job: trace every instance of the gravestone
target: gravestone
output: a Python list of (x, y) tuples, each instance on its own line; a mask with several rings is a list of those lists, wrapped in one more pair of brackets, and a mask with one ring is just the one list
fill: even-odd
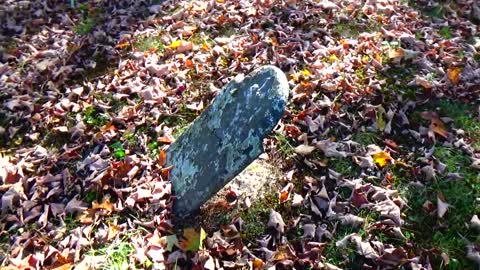
[(264, 137), (269, 134), (283, 115), (289, 92), (288, 82), (284, 73), (279, 69), (273, 66), (266, 66), (254, 71), (244, 78), (238, 76), (223, 88), (211, 104), (173, 144), (169, 148), (167, 152), (167, 166), (173, 165), (170, 177), (175, 197), (174, 206), (174, 213), (180, 217), (186, 216), (198, 209), (206, 201), (253, 161), (262, 153), (262, 142)]

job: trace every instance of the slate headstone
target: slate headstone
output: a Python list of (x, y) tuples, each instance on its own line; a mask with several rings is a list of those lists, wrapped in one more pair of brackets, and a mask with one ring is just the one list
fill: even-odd
[(260, 155), (263, 151), (262, 144), (263, 138), (270, 133), (283, 115), (288, 98), (289, 90), (287, 78), (281, 70), (273, 66), (265, 66), (254, 71), (244, 78), (238, 76), (225, 86), (212, 103), (170, 147), (167, 152), (167, 166), (173, 165), (170, 177), (175, 197), (174, 206), (174, 213), (181, 218), (187, 216), (197, 209)]

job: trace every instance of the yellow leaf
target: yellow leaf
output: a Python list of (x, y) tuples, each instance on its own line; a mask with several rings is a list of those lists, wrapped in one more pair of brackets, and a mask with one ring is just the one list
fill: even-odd
[(330, 62), (334, 62), (334, 61), (338, 60), (338, 57), (334, 54), (333, 54), (329, 56), (329, 60)]
[(374, 161), (374, 163), (378, 165), (381, 168), (385, 167), (388, 164), (393, 160), (389, 153), (384, 151), (380, 151), (380, 152), (373, 154), (372, 157)]
[(310, 71), (307, 69), (305, 69), (301, 71), (301, 74), (305, 77), (307, 77), (311, 75)]
[(182, 45), (182, 40), (176, 40), (172, 42), (169, 46), (169, 48), (174, 49), (175, 49)]
[(201, 47), (202, 50), (207, 51), (209, 49), (209, 45), (207, 43), (203, 43)]
[(448, 77), (452, 84), (457, 85), (460, 81), (460, 75), (462, 71), (462, 69), (457, 67), (455, 68), (449, 68), (448, 71)]
[(201, 249), (203, 249), (203, 243), (207, 236), (205, 231), (201, 228), (200, 227), (200, 232), (198, 232), (193, 228), (186, 228), (188, 229), (184, 229), (183, 238), (185, 239), (180, 242), (180, 246), (183, 250), (188, 251), (197, 251)]

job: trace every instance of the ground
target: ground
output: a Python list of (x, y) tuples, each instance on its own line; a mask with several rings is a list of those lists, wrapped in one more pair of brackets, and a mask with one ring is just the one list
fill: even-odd
[[(181, 269), (293, 269), (474, 269), (480, 264), (480, 106), (480, 68), (479, 7), (476, 2), (456, 1), (327, 1), (323, 0), (197, 1), (6, 1), (0, 8), (1, 33), (0, 38), (0, 184), (1, 206), (0, 257), (2, 269)], [(172, 201), (165, 151), (233, 77), (269, 63), (286, 72), (292, 93), (284, 117), (263, 143), (268, 162), (275, 168), (274, 183), (261, 197), (247, 202), (233, 189), (219, 194), (215, 203), (190, 220), (178, 220), (171, 211)]]

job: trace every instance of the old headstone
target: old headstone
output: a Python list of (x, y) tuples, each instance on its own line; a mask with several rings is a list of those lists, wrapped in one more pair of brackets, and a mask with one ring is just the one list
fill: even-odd
[(212, 103), (169, 148), (167, 154), (167, 165), (173, 165), (170, 177), (176, 198), (174, 202), (174, 213), (181, 217), (189, 215), (199, 207), (261, 154), (263, 138), (274, 128), (284, 112), (287, 101), (289, 90), (288, 84), (285, 74), (279, 69), (273, 66), (266, 66), (254, 71), (244, 78), (238, 76), (224, 87), (223, 91), (216, 97)]

